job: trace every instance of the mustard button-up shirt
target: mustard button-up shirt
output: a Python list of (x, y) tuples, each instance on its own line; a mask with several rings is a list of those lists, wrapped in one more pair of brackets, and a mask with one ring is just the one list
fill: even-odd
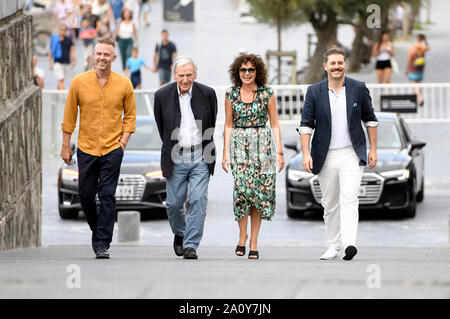
[(78, 142), (78, 146), (82, 152), (95, 156), (102, 156), (120, 147), (120, 140), (123, 132), (127, 132), (131, 133), (135, 132), (136, 108), (135, 98), (133, 86), (128, 78), (113, 71), (108, 76), (105, 85), (101, 87), (94, 69), (83, 73), (74, 77), (70, 86), (65, 106), (64, 117), (61, 129), (65, 132), (71, 133), (75, 130), (78, 113), (78, 106), (80, 111), (80, 118)]

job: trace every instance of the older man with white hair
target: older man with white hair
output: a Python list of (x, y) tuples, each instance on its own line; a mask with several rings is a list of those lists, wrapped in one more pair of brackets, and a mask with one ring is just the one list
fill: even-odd
[[(173, 70), (175, 81), (164, 86), (155, 92), (154, 107), (154, 113), (160, 136), (163, 142), (161, 153), (161, 166), (163, 175), (166, 179), (166, 190), (167, 194), (166, 207), (169, 221), (174, 237), (173, 247), (177, 256), (182, 256), (186, 259), (197, 259), (196, 251), (202, 237), (206, 212), (209, 177), (213, 174), (216, 156), (213, 136), (217, 113), (217, 99), (214, 89), (195, 81), (197, 74), (197, 67), (191, 58), (184, 56), (178, 56), (175, 61)], [(187, 217), (183, 208), (187, 197), (189, 207)]]

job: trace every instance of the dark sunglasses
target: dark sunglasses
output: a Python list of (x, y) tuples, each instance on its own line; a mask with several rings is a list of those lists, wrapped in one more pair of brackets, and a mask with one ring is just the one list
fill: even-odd
[(254, 68), (240, 68), (239, 70), (240, 72), (245, 74), (247, 71), (251, 74), (252, 74), (257, 70)]

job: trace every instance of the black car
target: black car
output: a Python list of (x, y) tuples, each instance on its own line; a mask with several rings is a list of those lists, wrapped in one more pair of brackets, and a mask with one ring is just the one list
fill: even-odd
[[(136, 131), (131, 137), (127, 145), (122, 162), (118, 184), (115, 196), (116, 198), (116, 210), (137, 210), (143, 213), (157, 211), (154, 209), (165, 209), (166, 191), (166, 182), (160, 167), (160, 151), (162, 145), (154, 118), (146, 116), (136, 116)], [(76, 162), (76, 152), (74, 152), (74, 165), (68, 165), (64, 164), (59, 170), (58, 175), (58, 205), (60, 217), (66, 219), (77, 218), (81, 207), (78, 194), (78, 168)]]
[[(424, 200), (424, 153), (422, 149), (427, 143), (414, 138), (410, 129), (405, 121), (400, 115), (392, 113), (376, 113), (379, 122), (377, 144), (378, 164), (372, 169), (365, 167), (359, 192), (359, 209), (380, 209), (403, 213), (406, 217), (414, 217), (416, 213), (416, 203)], [(296, 150), (297, 154), (288, 161), (286, 176), (287, 214), (290, 217), (302, 216), (305, 211), (324, 210), (320, 204), (322, 196), (319, 183), (318, 176), (307, 172), (303, 169), (301, 148), (299, 142), (285, 144), (286, 148)], [(366, 130), (365, 130), (367, 142), (369, 148)]]

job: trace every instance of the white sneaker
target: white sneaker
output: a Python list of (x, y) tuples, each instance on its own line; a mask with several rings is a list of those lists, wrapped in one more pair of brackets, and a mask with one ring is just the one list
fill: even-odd
[(337, 257), (338, 257), (340, 251), (335, 248), (336, 247), (330, 246), (327, 250), (320, 258), (322, 260), (331, 260), (336, 258)]

